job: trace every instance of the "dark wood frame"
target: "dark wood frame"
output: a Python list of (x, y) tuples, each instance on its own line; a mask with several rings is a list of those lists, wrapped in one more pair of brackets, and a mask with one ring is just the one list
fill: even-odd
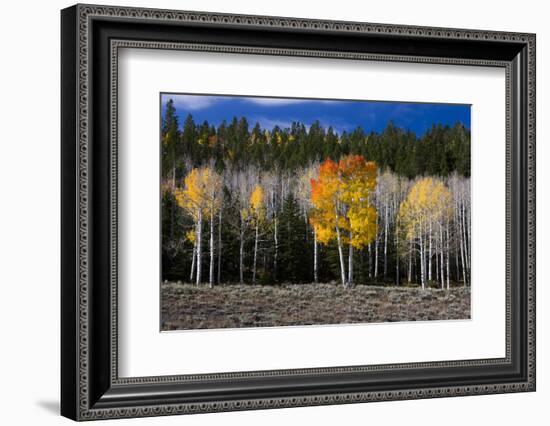
[[(61, 414), (79, 420), (298, 406), (510, 392), (535, 390), (535, 35), (527, 34), (251, 16), (83, 5), (76, 5), (61, 12), (62, 141), (61, 145), (62, 179), (61, 388)], [(332, 57), (354, 60), (377, 60), (495, 66), (505, 68), (507, 77), (507, 186), (507, 274), (507, 348), (506, 358), (425, 363), (330, 367), (316, 369), (264, 371), (186, 376), (119, 378), (117, 371), (117, 308), (116, 125), (117, 49), (123, 47), (210, 50), (281, 55)]]

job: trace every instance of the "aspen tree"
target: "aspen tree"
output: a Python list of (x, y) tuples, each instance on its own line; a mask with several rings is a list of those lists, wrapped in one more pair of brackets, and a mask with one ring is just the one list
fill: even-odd
[(433, 232), (433, 225), (445, 220), (452, 215), (452, 207), (451, 203), (452, 197), (451, 193), (444, 183), (434, 178), (429, 177), (420, 179), (414, 184), (406, 198), (401, 204), (399, 212), (399, 224), (412, 247), (418, 250), (420, 259), (421, 283), (423, 289), (425, 288), (428, 276), (426, 261), (426, 251), (431, 249), (425, 245), (431, 245), (431, 240)]
[(214, 277), (214, 256), (215, 246), (214, 241), (215, 219), (218, 212), (221, 212), (223, 199), (223, 181), (221, 176), (211, 168), (204, 168), (203, 177), (206, 181), (205, 184), (207, 189), (206, 194), (206, 202), (207, 212), (210, 217), (210, 243), (209, 250), (210, 248), (209, 287), (213, 287)]
[(198, 286), (201, 282), (202, 258), (202, 232), (203, 216), (207, 207), (207, 201), (208, 183), (205, 175), (209, 174), (206, 168), (194, 168), (184, 179), (184, 189), (176, 189), (175, 194), (177, 203), (182, 208), (190, 215), (194, 222), (195, 226), (195, 243), (194, 256), (196, 259), (196, 283)]
[[(362, 156), (350, 156), (343, 157), (338, 164), (329, 159), (322, 163), (319, 168), (319, 178), (311, 180), (311, 200), (314, 207), (311, 218), (311, 222), (314, 227), (320, 243), (326, 244), (335, 239), (337, 244), (340, 264), (341, 280), (343, 286), (348, 287), (353, 286), (353, 252), (354, 248), (360, 249), (367, 245), (376, 237), (377, 227), (377, 213), (371, 202), (371, 195), (376, 186), (376, 165), (371, 162), (366, 162)], [(346, 268), (343, 251), (344, 244), (348, 245), (348, 273), (346, 278)]]
[[(296, 196), (302, 210), (306, 226), (309, 222), (309, 212), (313, 206), (311, 200), (311, 180), (317, 178), (319, 173), (319, 166), (317, 163), (313, 163), (297, 173)], [(318, 284), (318, 241), (316, 229), (312, 225), (313, 243), (313, 272), (314, 282)]]
[(254, 243), (253, 264), (253, 274), (252, 283), (256, 285), (256, 271), (258, 247), (259, 233), (260, 226), (264, 222), (266, 213), (265, 207), (264, 192), (263, 188), (258, 184), (256, 184), (250, 196), (250, 216), (252, 219), (255, 231)]

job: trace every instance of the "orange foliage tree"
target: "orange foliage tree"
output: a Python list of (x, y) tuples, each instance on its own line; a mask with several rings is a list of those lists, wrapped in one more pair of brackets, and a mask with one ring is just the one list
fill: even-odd
[[(367, 162), (361, 155), (350, 155), (344, 157), (337, 163), (328, 158), (320, 165), (318, 179), (311, 179), (311, 200), (313, 208), (310, 220), (314, 228), (319, 242), (326, 245), (335, 240), (338, 248), (342, 286), (349, 287), (353, 285), (353, 250), (362, 248), (376, 238), (377, 226), (376, 222), (377, 212), (371, 201), (371, 195), (375, 189), (376, 185), (377, 170), (374, 162)], [(348, 271), (346, 277), (346, 268), (343, 249), (344, 245), (348, 245)]]

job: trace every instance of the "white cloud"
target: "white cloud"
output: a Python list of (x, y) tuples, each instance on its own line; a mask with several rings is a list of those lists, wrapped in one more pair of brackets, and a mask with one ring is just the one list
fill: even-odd
[(231, 100), (240, 99), (244, 102), (266, 107), (275, 107), (302, 104), (310, 102), (329, 103), (334, 102), (330, 100), (307, 99), (297, 98), (279, 98), (257, 97), (240, 97), (222, 96), (200, 95), (170, 94), (163, 94), (162, 101), (164, 104), (168, 99), (172, 99), (176, 108), (183, 110), (194, 111), (207, 108), (216, 103)]
[(172, 95), (166, 93), (163, 97), (163, 101), (164, 103), (170, 99), (172, 99), (177, 110), (183, 110), (194, 111), (203, 109), (207, 108), (215, 103), (223, 100), (224, 98), (210, 96), (204, 95), (180, 95), (176, 94)]

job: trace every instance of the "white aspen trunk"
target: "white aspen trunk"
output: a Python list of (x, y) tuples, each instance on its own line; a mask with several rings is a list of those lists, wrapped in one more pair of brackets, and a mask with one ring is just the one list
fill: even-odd
[(425, 289), (425, 270), (424, 247), (424, 242), (422, 236), (420, 239), (420, 265), (421, 283), (422, 289)]
[(341, 278), (342, 284), (345, 288), (346, 287), (346, 283), (345, 268), (343, 252), (341, 238), (339, 224), (338, 226), (339, 217), (338, 212), (336, 207), (335, 211), (336, 217), (336, 225), (337, 243), (338, 247), (339, 257), (341, 272)]
[(430, 221), (429, 230), (429, 235), (428, 260), (428, 281), (432, 281), (432, 225)]
[(464, 235), (464, 239), (465, 261), (465, 266), (466, 268), (465, 273), (467, 277), (467, 281), (469, 282), (470, 260), (468, 242), (468, 238), (466, 226), (465, 212), (464, 201), (462, 204), (462, 223)]
[(399, 280), (399, 235), (396, 228), (395, 233), (395, 237), (396, 257), (396, 284), (398, 287), (400, 283)]
[(454, 224), (453, 222), (455, 235), (454, 243), (455, 247), (454, 248), (455, 255), (456, 273), (456, 281), (457, 283), (461, 281), (460, 274), (460, 264), (459, 260), (460, 244), (460, 238), (458, 238), (459, 234), (458, 229), (458, 206), (455, 201), (454, 216)]
[(193, 245), (192, 256), (192, 261), (190, 275), (190, 281), (192, 284), (194, 277), (195, 273), (196, 261), (196, 246), (197, 248), (196, 239), (196, 225), (195, 228), (195, 240)]
[(313, 263), (314, 271), (314, 282), (318, 284), (318, 254), (317, 237), (316, 232), (314, 227), (313, 231), (314, 241), (314, 265)]
[(466, 212), (466, 231), (467, 235), (468, 253), (469, 253), (468, 260), (468, 270), (470, 273), (471, 265), (471, 211), (468, 209)]
[(348, 264), (348, 287), (352, 288), (353, 284), (353, 247), (351, 243), (352, 237), (352, 233), (350, 230), (349, 237), (350, 241), (349, 245)]
[(446, 280), (447, 290), (451, 289), (450, 288), (450, 258), (449, 241), (449, 237), (448, 222), (446, 225), (446, 262), (447, 276), (446, 274), (447, 282)]
[(434, 280), (436, 283), (439, 279), (439, 257), (437, 252), (435, 250), (434, 254), (435, 258), (435, 275)]
[(198, 214), (197, 231), (197, 262), (196, 269), (197, 267), (196, 276), (196, 283), (197, 287), (201, 282), (202, 262), (202, 211), (199, 210)]
[(214, 244), (214, 216), (213, 209), (211, 209), (210, 220), (210, 258), (209, 281), (209, 287), (212, 288), (214, 279), (214, 253), (215, 249)]
[[(378, 232), (375, 239), (375, 252), (374, 271), (374, 278), (376, 279), (378, 276), (378, 239)], [(377, 222), (378, 224), (378, 220), (377, 218)]]
[(463, 244), (462, 238), (460, 244), (461, 247), (460, 254), (462, 270), (462, 274), (463, 282), (464, 286), (467, 286), (467, 278), (466, 271), (465, 260)]
[(409, 246), (408, 265), (408, 283), (410, 284), (412, 280), (412, 244), (409, 240)]
[(275, 245), (274, 250), (274, 259), (273, 263), (274, 267), (274, 275), (275, 281), (277, 280), (278, 256), (278, 220), (276, 216), (274, 219), (274, 241)]
[(242, 285), (244, 282), (244, 225), (242, 222), (242, 217), (241, 219), (240, 237), (239, 258), (239, 272), (240, 284)]
[(455, 239), (454, 244), (455, 261), (456, 269), (456, 281), (457, 283), (460, 282), (460, 273), (459, 254), (459, 250), (458, 243)]
[(221, 282), (221, 264), (222, 242), (222, 213), (223, 209), (224, 208), (220, 207), (218, 218), (218, 248), (217, 269), (217, 280), (218, 286)]
[(259, 224), (258, 220), (256, 220), (255, 231), (254, 253), (253, 260), (253, 277), (252, 282), (255, 286), (256, 282), (256, 270), (257, 260), (258, 242), (259, 228)]
[(433, 281), (436, 282), (439, 280), (439, 257), (437, 252), (434, 253), (435, 259), (435, 276)]
[[(467, 285), (467, 279), (466, 274), (465, 259), (464, 244), (462, 228), (461, 224), (462, 222), (461, 218), (459, 217), (458, 224), (458, 233), (460, 237), (460, 254), (462, 270), (463, 283), (466, 288)], [(460, 211), (458, 214), (460, 215)]]
[(440, 226), (440, 248), (441, 252), (440, 257), (440, 265), (441, 287), (443, 290), (445, 281), (444, 276), (444, 260), (443, 239), (443, 229), (441, 225)]
[(388, 236), (388, 208), (388, 204), (386, 204), (385, 209), (384, 240), (384, 270), (383, 272), (385, 280), (387, 277), (387, 256)]
[(466, 205), (463, 199), (462, 202), (461, 206), (462, 212), (462, 230), (464, 233), (464, 261), (466, 264), (466, 270), (470, 269), (470, 256), (467, 255), (470, 253), (470, 247), (468, 244), (468, 228), (466, 225)]
[(416, 283), (420, 278), (420, 272), (419, 263), (420, 255), (417, 256), (415, 252), (412, 258), (413, 264), (413, 266), (412, 271), (413, 269), (413, 274), (412, 276)]
[(462, 202), (461, 205), (461, 221), (463, 236), (464, 245), (465, 261), (466, 268), (469, 269), (469, 250), (467, 242), (467, 233), (465, 220), (465, 211), (464, 202)]

